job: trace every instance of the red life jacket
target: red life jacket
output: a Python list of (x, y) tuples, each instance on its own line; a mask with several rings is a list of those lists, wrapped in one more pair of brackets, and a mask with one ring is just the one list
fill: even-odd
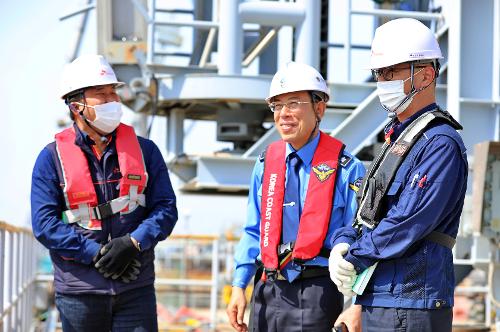
[[(68, 210), (63, 213), (63, 220), (69, 223), (77, 223), (84, 228), (96, 230), (101, 229), (101, 220), (104, 216), (100, 213), (105, 209), (96, 208), (99, 204), (85, 154), (75, 143), (76, 134), (72, 126), (55, 135), (58, 156), (61, 164), (64, 181), (64, 194)], [(143, 159), (142, 151), (133, 128), (124, 124), (120, 124), (117, 129), (115, 142), (120, 170), (122, 177), (120, 181), (120, 193), (118, 198), (99, 206), (106, 206), (107, 212), (112, 214), (120, 212), (132, 211), (139, 205), (145, 205), (145, 198), (143, 194), (148, 178)]]
[[(312, 167), (307, 190), (307, 194), (300, 220), (298, 232), (291, 258), (302, 261), (311, 260), (319, 254), (327, 234), (332, 209), (338, 164), (344, 147), (342, 142), (320, 131), (320, 139), (312, 160)], [(278, 141), (269, 145), (266, 151), (263, 179), (261, 209), (261, 236), (260, 244), (262, 261), (266, 270), (278, 270), (278, 247), (280, 243), (282, 228), (282, 216), (285, 186), (286, 162), (285, 164), (286, 145), (285, 141)]]

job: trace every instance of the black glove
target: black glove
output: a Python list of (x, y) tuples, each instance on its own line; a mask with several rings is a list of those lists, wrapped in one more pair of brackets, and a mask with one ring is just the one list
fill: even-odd
[(95, 256), (93, 257), (92, 261), (94, 265), (99, 261), (102, 257), (101, 251), (104, 246), (103, 244), (100, 244), (100, 246)]
[[(140, 268), (141, 264), (138, 259), (133, 259), (128, 265), (125, 270), (119, 277), (122, 282), (127, 283), (128, 283), (137, 279), (140, 272)], [(115, 280), (114, 276), (111, 277)]]
[(107, 278), (111, 276), (113, 280), (116, 279), (125, 272), (128, 266), (132, 261), (139, 254), (139, 250), (134, 245), (130, 237), (130, 233), (125, 235), (111, 240), (100, 250), (101, 257), (94, 266)]

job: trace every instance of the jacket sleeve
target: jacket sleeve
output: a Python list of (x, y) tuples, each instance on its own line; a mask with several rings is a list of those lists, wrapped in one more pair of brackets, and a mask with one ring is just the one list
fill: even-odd
[(252, 174), (252, 178), (250, 186), (248, 203), (247, 208), (247, 218), (240, 241), (236, 249), (235, 256), (235, 262), (236, 268), (232, 285), (242, 288), (245, 288), (255, 273), (256, 269), (255, 259), (260, 255), (260, 208), (261, 194), (260, 194), (263, 169), (263, 162), (257, 160)]
[(358, 205), (356, 197), (357, 193), (360, 188), (361, 182), (366, 171), (364, 165), (357, 159), (353, 158), (347, 172), (347, 177), (343, 183), (344, 188), (338, 188), (338, 190), (343, 190), (344, 192), (345, 206), (342, 219), (342, 226), (335, 231), (332, 238), (331, 249), (338, 243), (346, 243), (351, 244), (357, 239), (357, 233), (352, 226), (357, 211)]
[(54, 159), (50, 151), (47, 147), (42, 150), (37, 159), (32, 174), (31, 201), (32, 227), (34, 236), (48, 249), (66, 259), (73, 260), (86, 264), (90, 264), (100, 247), (99, 244), (74, 231), (75, 228), (63, 222), (61, 218), (65, 205), (63, 193), (57, 175), (57, 170), (54, 163)]
[(171, 184), (167, 167), (161, 154), (156, 144), (149, 140), (141, 139), (142, 146), (148, 177), (148, 181), (146, 191), (146, 206), (149, 212), (147, 216), (131, 234), (141, 245), (141, 250), (147, 250), (155, 247), (158, 242), (167, 238), (171, 233), (178, 219), (178, 214), (176, 204), (176, 197)]
[(458, 205), (467, 183), (467, 164), (457, 143), (447, 136), (439, 135), (431, 139), (419, 154), (403, 182), (399, 183), (394, 182), (389, 190), (393, 193), (400, 193), (396, 202), (390, 206), (386, 215), (373, 231), (364, 233), (356, 242), (352, 244), (345, 258), (355, 266), (357, 271), (361, 271), (372, 265), (377, 261), (402, 257), (411, 245), (425, 237), (444, 222), (451, 209), (455, 209)]

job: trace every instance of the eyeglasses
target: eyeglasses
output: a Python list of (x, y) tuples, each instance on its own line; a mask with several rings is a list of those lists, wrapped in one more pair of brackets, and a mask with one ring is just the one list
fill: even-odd
[(281, 112), (285, 106), (291, 111), (295, 111), (299, 109), (300, 105), (305, 104), (310, 104), (313, 102), (303, 101), (288, 101), (290, 102), (283, 103), (279, 103), (273, 102), (268, 105), (271, 111), (274, 112)]
[[(371, 70), (372, 76), (375, 81), (380, 81), (378, 80), (382, 77), (385, 81), (389, 81), (393, 79), (394, 73), (394, 72), (398, 72), (402, 70), (411, 69), (411, 65), (406, 67), (388, 67), (377, 69), (373, 69)], [(423, 65), (419, 66), (414, 65), (414, 68), (421, 68), (428, 67)]]

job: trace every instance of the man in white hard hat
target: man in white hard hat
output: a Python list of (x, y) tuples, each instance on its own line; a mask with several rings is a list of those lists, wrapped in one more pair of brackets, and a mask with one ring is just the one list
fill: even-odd
[[(371, 64), (380, 102), (392, 119), (385, 129), (385, 143), (380, 154), (375, 160), (363, 183), (360, 203), (353, 226), (340, 229), (334, 234), (334, 247), (330, 261), (331, 278), (345, 295), (353, 295), (353, 290), (363, 294), (356, 296), (356, 303), (361, 305), (363, 331), (451, 331), (454, 282), (452, 249), (458, 230), (466, 190), (468, 169), (465, 146), (457, 130), (463, 127), (437, 105), (435, 87), (442, 55), (434, 34), (422, 23), (413, 19), (404, 18), (391, 21), (377, 28), (372, 45)], [(373, 274), (363, 292), (354, 283), (357, 275), (372, 266)]]
[(227, 312), (231, 325), (238, 331), (247, 331), (249, 327), (243, 322), (246, 305), (244, 290), (255, 274), (250, 323), (251, 331), (331, 331), (335, 321), (343, 307), (343, 298), (329, 278), (327, 269), (333, 231), (352, 222), (356, 208), (356, 191), (365, 170), (362, 164), (344, 149), (343, 143), (319, 130), (319, 124), (324, 115), (330, 92), (324, 79), (313, 67), (291, 61), (274, 75), (267, 101), (274, 116), (275, 126), (282, 140), (270, 144), (256, 162), (252, 176), (249, 195), (247, 221), (235, 255), (236, 268), (231, 297)]
[(119, 122), (123, 111), (115, 88), (123, 83), (118, 81), (113, 70), (104, 57), (97, 55), (83, 55), (65, 67), (61, 87), (61, 96), (70, 110), (74, 125), (55, 135), (55, 141), (47, 145), (40, 153), (33, 170), (31, 195), (32, 223), (34, 236), (49, 250), (54, 268), (55, 299), (64, 331), (158, 331), (154, 283), (154, 247), (171, 233), (177, 219), (176, 199), (162, 155), (152, 141), (136, 136), (133, 128)]

